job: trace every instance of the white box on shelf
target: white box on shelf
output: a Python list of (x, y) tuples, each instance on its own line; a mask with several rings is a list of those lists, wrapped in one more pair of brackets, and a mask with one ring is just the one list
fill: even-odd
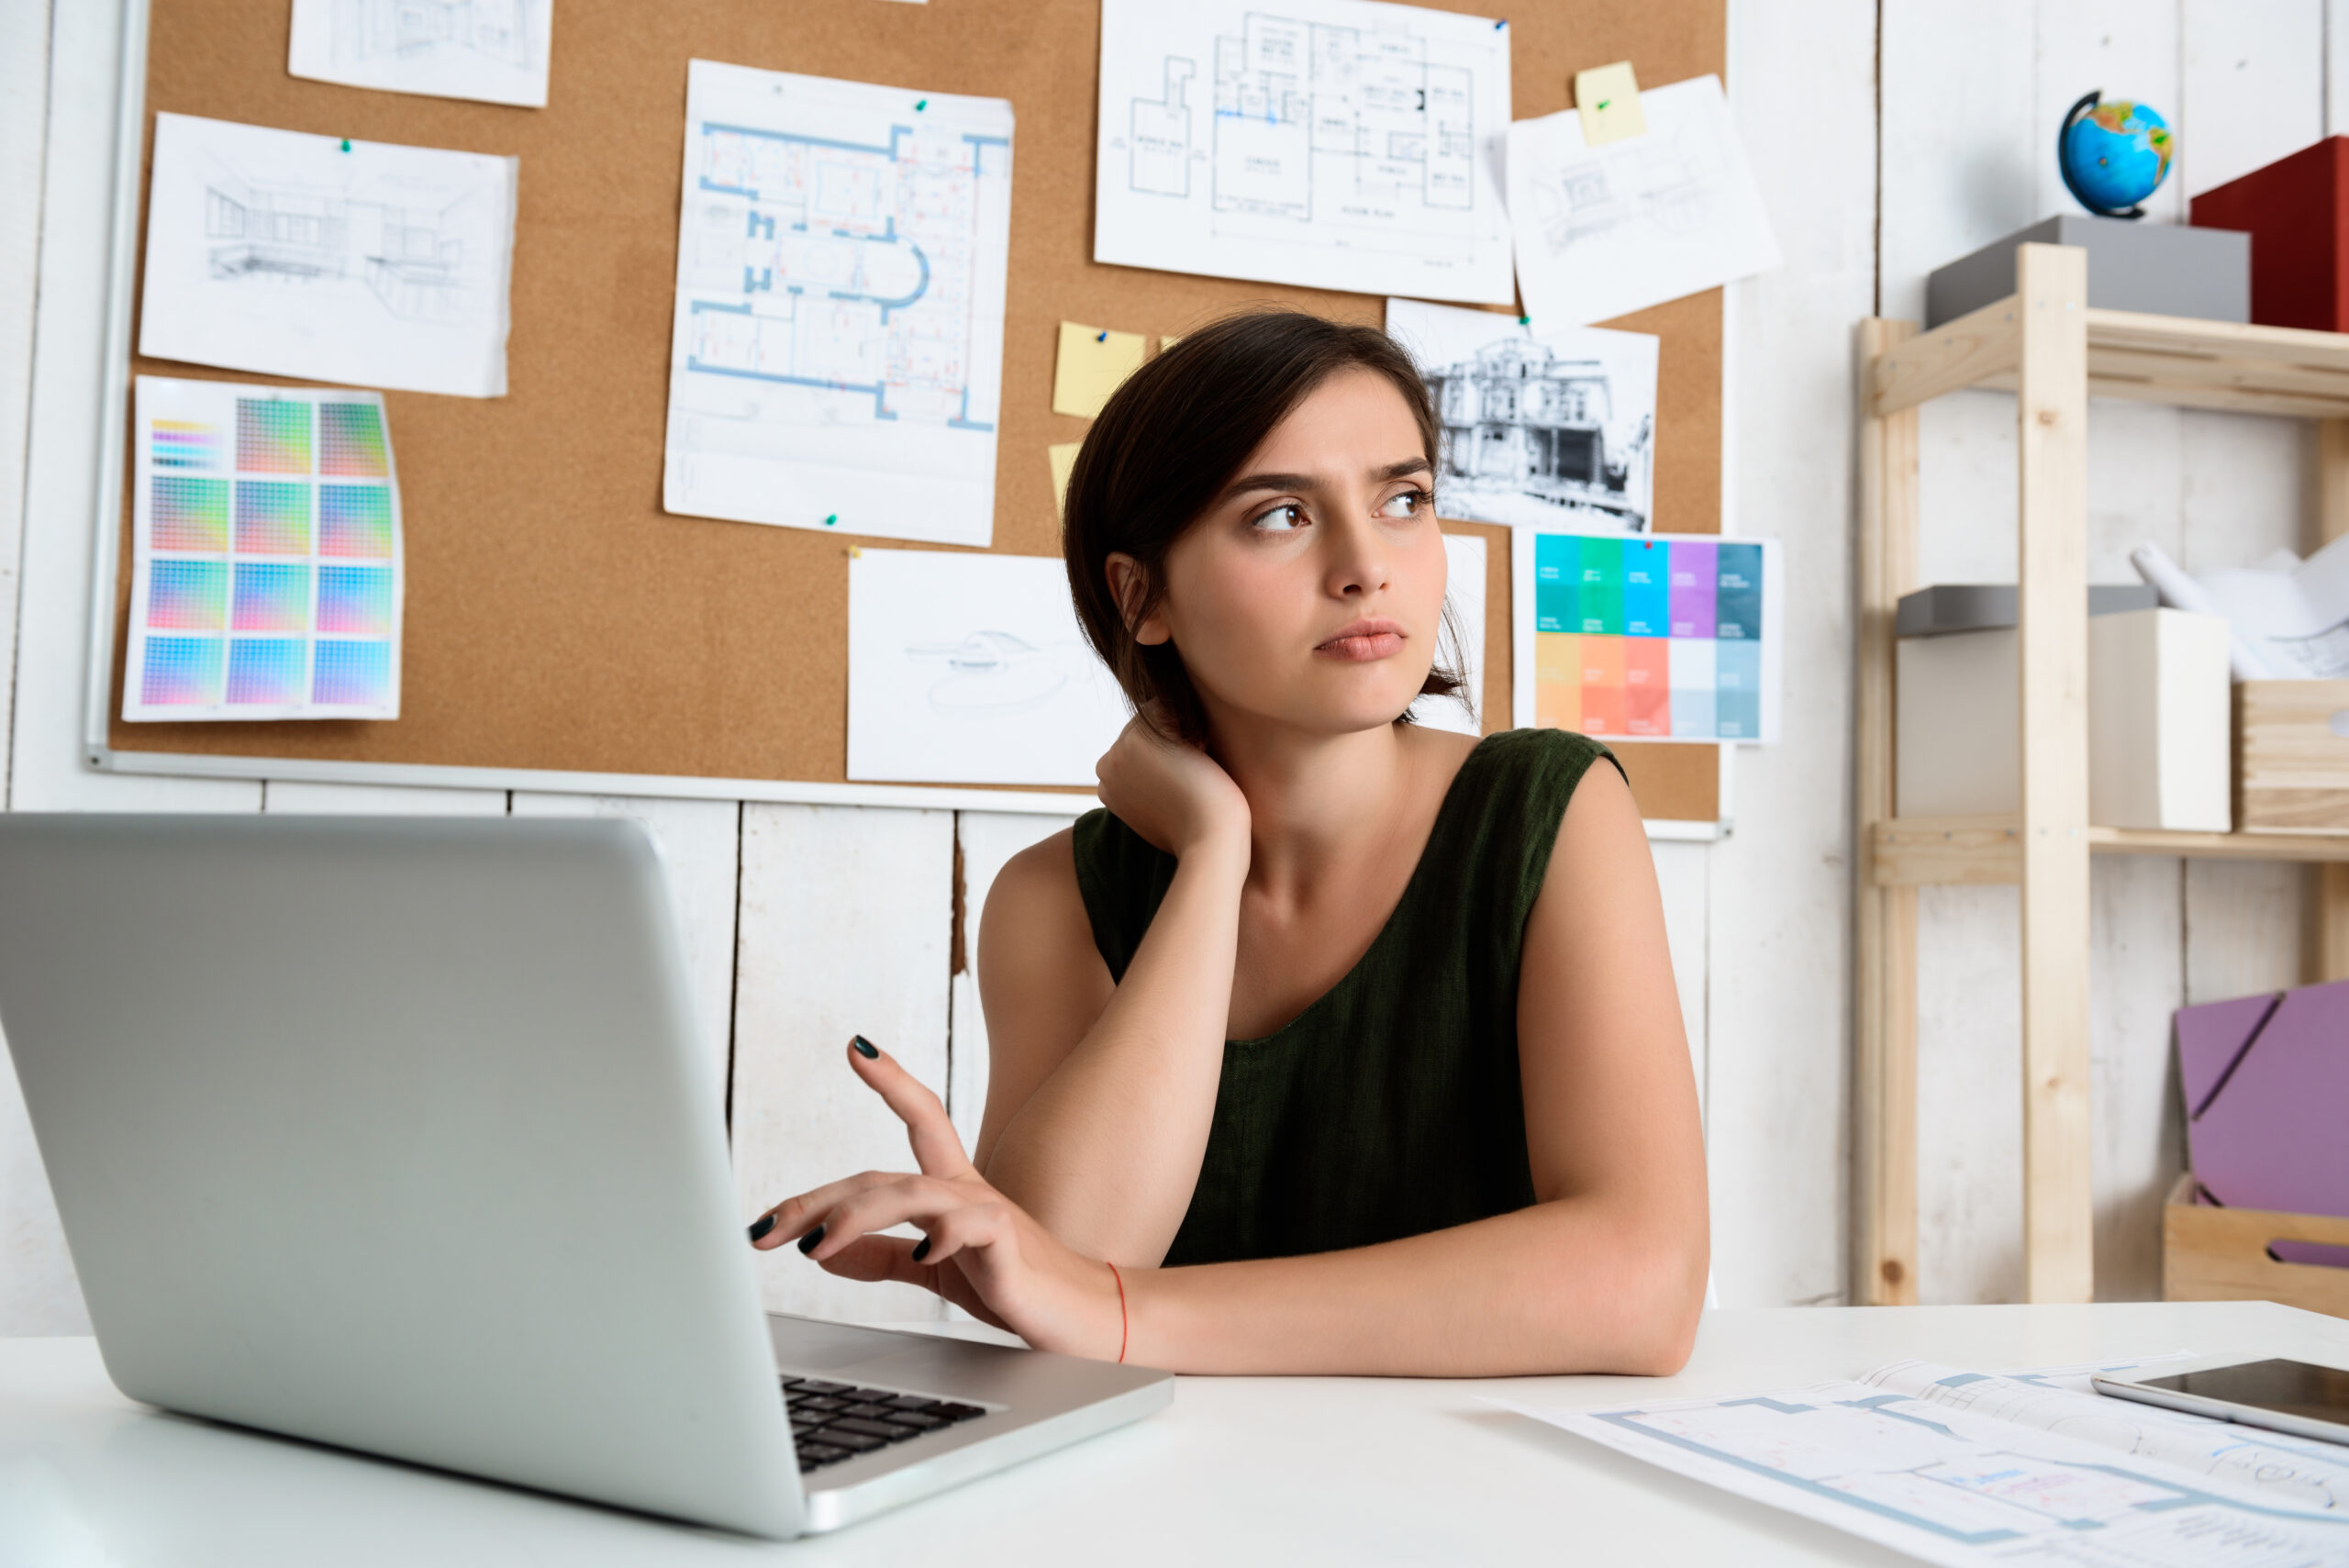
[[(2225, 620), (2163, 607), (2089, 617), (2089, 820), (2101, 827), (2223, 832), (2231, 830), (2228, 637)], [(1897, 645), (1896, 795), (1898, 814), (1903, 817), (2013, 814), (2021, 805), (2016, 632), (2009, 627), (1900, 638)]]

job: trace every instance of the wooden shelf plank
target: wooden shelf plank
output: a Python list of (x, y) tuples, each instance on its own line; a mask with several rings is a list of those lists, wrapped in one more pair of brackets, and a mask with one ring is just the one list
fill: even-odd
[[(1874, 824), (1869, 834), (1874, 881), (1881, 886), (2014, 884), (2021, 876), (2020, 827), (2014, 818), (2004, 817), (1885, 818)], [(2090, 853), (2180, 856), (2188, 858), (2311, 863), (2349, 863), (2349, 834), (2181, 832), (2090, 826), (2084, 830)]]
[[(2293, 417), (2349, 418), (2349, 335), (2091, 308), (2087, 315), (2090, 395)], [(2012, 391), (2021, 353), (2014, 301), (2010, 297), (1898, 344), (1877, 356), (1871, 378), (1875, 408), (1879, 417), (1966, 386)]]

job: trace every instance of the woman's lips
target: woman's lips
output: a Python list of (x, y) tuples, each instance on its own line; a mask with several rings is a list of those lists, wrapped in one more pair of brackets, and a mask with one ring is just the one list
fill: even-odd
[(1390, 657), (1401, 650), (1406, 636), (1399, 624), (1389, 619), (1364, 619), (1351, 623), (1317, 646), (1315, 651), (1349, 662), (1372, 662)]

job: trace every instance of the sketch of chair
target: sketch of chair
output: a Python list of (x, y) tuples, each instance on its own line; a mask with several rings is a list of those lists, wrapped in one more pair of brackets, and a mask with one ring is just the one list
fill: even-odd
[(946, 712), (1008, 714), (1030, 710), (1048, 703), (1069, 685), (1069, 676), (1053, 650), (1040, 648), (1011, 633), (980, 629), (952, 643), (909, 645), (905, 651), (911, 659), (944, 661), (948, 672), (930, 688), (927, 698), (932, 709)]

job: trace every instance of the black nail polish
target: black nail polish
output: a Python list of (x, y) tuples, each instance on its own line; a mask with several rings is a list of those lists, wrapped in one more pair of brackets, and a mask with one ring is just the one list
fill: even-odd
[(930, 1238), (925, 1237), (914, 1246), (911, 1251), (911, 1259), (918, 1263), (923, 1262), (930, 1251), (932, 1243)]
[(851, 1044), (858, 1052), (869, 1060), (876, 1060), (880, 1053), (877, 1047), (860, 1034), (852, 1038)]
[(810, 1253), (824, 1240), (825, 1227), (819, 1224), (798, 1240), (797, 1247), (803, 1255)]
[(776, 1222), (775, 1217), (771, 1213), (761, 1217), (749, 1227), (748, 1235), (751, 1241), (755, 1242), (763, 1239), (774, 1229)]

